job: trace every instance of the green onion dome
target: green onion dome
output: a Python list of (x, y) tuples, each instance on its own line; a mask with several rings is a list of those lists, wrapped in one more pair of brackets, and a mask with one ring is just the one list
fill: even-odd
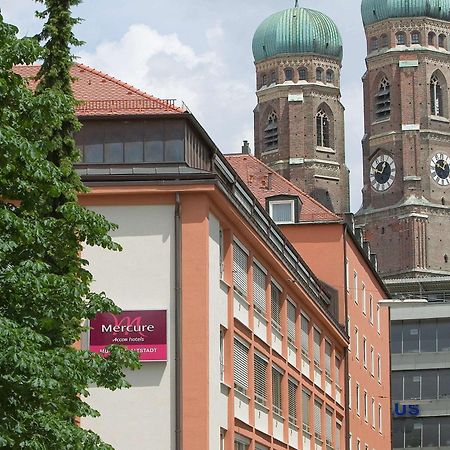
[(329, 17), (318, 11), (298, 7), (294, 7), (274, 14), (263, 21), (255, 32), (252, 45), (255, 62), (261, 61), (267, 58), (285, 54), (300, 54), (309, 53), (333, 57), (342, 60), (342, 39), (336, 25)]
[(362, 18), (365, 26), (390, 18), (417, 17), (428, 17), (443, 20), (450, 20), (450, 0), (362, 0), (361, 8)]

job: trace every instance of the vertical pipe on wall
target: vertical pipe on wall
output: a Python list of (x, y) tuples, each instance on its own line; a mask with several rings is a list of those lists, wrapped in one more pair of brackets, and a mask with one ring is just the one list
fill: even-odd
[[(344, 349), (344, 356), (345, 388), (345, 428), (346, 432), (344, 433), (345, 439), (345, 444), (344, 448), (347, 450), (353, 450), (349, 448), (350, 419), (349, 414), (349, 405), (348, 401), (349, 397), (349, 362), (348, 347)], [(347, 269), (347, 237), (348, 231), (347, 226), (344, 222), (343, 226), (344, 230), (343, 248), (344, 258), (344, 315), (345, 327), (350, 340), (351, 338), (351, 330), (348, 329), (348, 290)]]
[(174, 244), (175, 274), (175, 310), (174, 314), (175, 318), (175, 383), (176, 387), (175, 394), (175, 418), (176, 450), (182, 450), (182, 427), (181, 423), (182, 411), (182, 403), (181, 401), (182, 397), (181, 374), (182, 367), (181, 356), (181, 312), (182, 303), (181, 290), (181, 220), (180, 211), (181, 209), (179, 192), (176, 193), (175, 214), (175, 240)]

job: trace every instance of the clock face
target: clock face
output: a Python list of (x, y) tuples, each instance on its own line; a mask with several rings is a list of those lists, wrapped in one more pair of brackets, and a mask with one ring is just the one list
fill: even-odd
[(439, 185), (444, 186), (448, 186), (450, 183), (450, 157), (443, 153), (439, 153), (434, 155), (431, 161), (430, 166), (431, 174), (433, 178)]
[(370, 178), (371, 184), (374, 190), (381, 192), (385, 191), (390, 188), (394, 181), (396, 172), (396, 169), (394, 161), (390, 156), (384, 154), (377, 157), (372, 163), (370, 169)]

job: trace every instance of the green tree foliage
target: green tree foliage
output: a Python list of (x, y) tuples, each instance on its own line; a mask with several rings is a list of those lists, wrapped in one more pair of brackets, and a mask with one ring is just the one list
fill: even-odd
[[(45, 10), (38, 15), (46, 21), (42, 33), (36, 38), (17, 38), (17, 27), (5, 24), (0, 14), (0, 448), (14, 449), (111, 449), (98, 436), (77, 426), (75, 418), (99, 415), (83, 400), (89, 395), (87, 387), (91, 384), (114, 390), (128, 386), (122, 370), (139, 367), (136, 354), (119, 347), (112, 347), (110, 356), (105, 358), (75, 348), (83, 330), (83, 319), (92, 317), (98, 312), (119, 312), (111, 300), (102, 293), (93, 293), (90, 288), (92, 277), (81, 254), (83, 246), (88, 245), (119, 250), (108, 234), (114, 227), (103, 217), (80, 206), (77, 201), (78, 194), (86, 190), (72, 166), (79, 157), (73, 138), (80, 125), (76, 118), (69, 71), (73, 61), (70, 48), (79, 44), (71, 31), (77, 20), (71, 17), (71, 9), (79, 0), (42, 0)], [(13, 72), (13, 65), (33, 63), (40, 58), (43, 62), (37, 78), (37, 88), (33, 91), (28, 88), (27, 82)]]

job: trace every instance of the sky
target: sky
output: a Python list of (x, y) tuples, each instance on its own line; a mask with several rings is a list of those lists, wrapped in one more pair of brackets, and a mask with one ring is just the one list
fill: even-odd
[[(294, 0), (229, 0), (225, 2), (216, 0), (85, 0), (73, 13), (85, 20), (75, 30), (77, 37), (85, 42), (84, 46), (74, 50), (80, 61), (160, 98), (169, 98), (183, 101), (200, 122), (223, 153), (235, 153), (240, 151), (244, 139), (249, 141), (253, 150), (253, 109), (256, 105), (255, 74), (251, 45), (254, 32), (260, 23), (271, 14), (294, 5)], [(342, 102), (346, 110), (346, 161), (351, 173), (351, 199), (352, 211), (357, 212), (361, 203), (362, 173), (361, 139), (363, 135), (362, 76), (365, 70), (365, 37), (360, 15), (360, 0), (299, 0), (299, 6), (320, 10), (335, 21), (343, 37), (344, 55), (341, 77)], [(32, 35), (39, 31), (41, 24), (34, 16), (34, 11), (41, 6), (32, 0), (1, 0), (0, 9), (5, 21), (17, 25), (21, 35)]]

